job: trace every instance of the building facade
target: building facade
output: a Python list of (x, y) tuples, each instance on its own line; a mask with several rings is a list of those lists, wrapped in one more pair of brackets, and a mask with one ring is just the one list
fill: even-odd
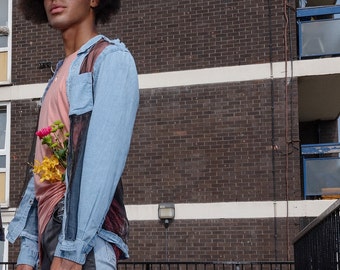
[[(321, 200), (322, 194), (306, 194), (307, 185), (301, 144), (339, 143), (338, 124), (340, 92), (337, 87), (340, 76), (340, 61), (335, 52), (309, 56), (300, 52), (301, 32), (299, 26), (298, 3), (294, 1), (238, 1), (232, 0), (140, 1), (124, 0), (120, 13), (108, 24), (100, 27), (100, 32), (112, 38), (120, 37), (134, 55), (139, 73), (141, 99), (129, 156), (123, 178), (127, 210), (131, 228), (129, 241), (130, 261), (293, 261), (293, 239), (306, 224), (325, 210), (334, 202), (334, 198)], [(2, 0), (0, 11), (0, 123), (2, 132), (0, 138), (0, 196), (5, 226), (10, 222), (21, 197), (28, 157), (36, 123), (40, 98), (58, 60), (64, 56), (59, 33), (44, 25), (34, 25), (24, 20), (17, 8), (18, 0)], [(166, 229), (158, 215), (159, 204), (170, 202), (175, 205), (175, 216)], [(4, 260), (15, 261), (19, 244), (10, 245), (6, 242)], [(310, 1), (317, 7), (324, 5), (324, 1)]]

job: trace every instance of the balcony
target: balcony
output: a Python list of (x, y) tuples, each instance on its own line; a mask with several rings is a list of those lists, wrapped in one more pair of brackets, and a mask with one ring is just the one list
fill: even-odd
[(340, 143), (331, 143), (327, 144), (323, 144), (301, 145), (301, 152), (303, 159), (304, 188), (304, 199), (336, 199), (340, 198), (340, 159), (339, 155), (340, 151)]
[(339, 258), (340, 244), (339, 240), (340, 234), (340, 220), (339, 216), (340, 210), (340, 200), (338, 200), (322, 214), (303, 229), (294, 241), (294, 248), (295, 266), (297, 270), (307, 270), (312, 269), (325, 270), (340, 269), (340, 256)]
[[(340, 54), (340, 5), (335, 5), (335, 3), (340, 4), (340, 0), (336, 1), (327, 0), (307, 0), (307, 7), (296, 9), (298, 48), (298, 58), (305, 61), (305, 64), (317, 67), (319, 63), (325, 63), (330, 67), (337, 67)], [(328, 73), (323, 73), (319, 70), (320, 74), (298, 77), (299, 123), (307, 123), (331, 121), (335, 121), (339, 116), (340, 111), (339, 107), (340, 93), (339, 89), (340, 81), (340, 74), (336, 71)], [(304, 143), (313, 143), (317, 140), (312, 141), (308, 140)]]
[(302, 8), (298, 8), (296, 12), (298, 28), (298, 50), (299, 59), (340, 55), (340, 6), (332, 5), (334, 6), (322, 6)]

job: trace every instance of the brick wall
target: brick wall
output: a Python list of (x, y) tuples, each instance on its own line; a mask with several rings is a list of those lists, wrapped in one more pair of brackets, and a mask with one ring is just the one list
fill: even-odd
[[(31, 147), (35, 129), (37, 121), (36, 118), (38, 111), (37, 101), (33, 100), (23, 100), (11, 102), (11, 145), (10, 168), (10, 207), (17, 207), (21, 199), (21, 195), (25, 184), (25, 179), (28, 157)], [(9, 261), (16, 261), (18, 249), (18, 242), (13, 245), (10, 244), (9, 249)]]
[[(289, 89), (292, 105), (285, 103), (285, 80), (268, 81), (264, 80), (245, 82), (142, 90), (140, 104), (131, 149), (124, 174), (125, 198), (127, 204), (148, 204), (170, 201), (178, 203), (281, 200), (287, 199), (292, 200), (301, 198), (298, 138), (297, 91), (296, 81), (292, 82)], [(120, 15), (108, 25), (100, 28), (101, 32), (111, 37), (118, 36), (127, 44), (135, 57), (139, 73), (144, 73), (261, 63), (268, 63), (271, 54), (273, 61), (284, 61), (283, 40), (284, 23), (282, 1), (188, 1), (139, 1), (125, 0)], [(276, 241), (279, 260), (285, 260), (291, 253), (291, 240), (298, 230), (295, 219), (240, 220), (199, 220), (189, 221), (177, 220), (169, 227), (169, 257), (175, 260), (273, 260)], [(13, 0), (14, 5), (13, 28), (13, 64), (12, 75), (14, 84), (42, 83), (47, 81), (51, 74), (50, 70), (37, 68), (40, 61), (51, 61), (54, 66), (63, 54), (59, 34), (45, 25), (35, 26), (23, 20), (16, 11), (17, 0)], [(37, 114), (36, 102), (30, 100), (12, 101), (11, 197), (11, 207), (15, 207), (19, 200), (25, 169), (25, 163), (30, 147)], [(135, 222), (131, 223), (130, 247), (132, 260), (164, 260), (165, 228), (157, 222)], [(270, 6), (273, 47), (269, 43), (268, 2)], [(15, 260), (17, 247), (10, 246), (10, 260)], [(278, 224), (278, 236), (274, 236), (274, 222)], [(294, 23), (292, 19), (293, 30), (291, 36), (295, 36)], [(287, 158), (290, 170), (286, 170)]]
[[(273, 92), (275, 139), (277, 150), (274, 154), (275, 174), (272, 174), (272, 125), (271, 110), (272, 106), (270, 81), (256, 81), (215, 85), (205, 85), (186, 87), (142, 90), (140, 105), (130, 152), (124, 176), (125, 200), (126, 204), (149, 204), (170, 201), (177, 203), (192, 203), (240, 201), (258, 201), (294, 199), (300, 199), (301, 193), (299, 173), (299, 150), (291, 147), (289, 157), (289, 182), (285, 177), (285, 107), (282, 89), (283, 80), (277, 80), (273, 85)], [(170, 228), (176, 230), (176, 241), (172, 240), (183, 248), (180, 255), (182, 259), (202, 259), (196, 252), (198, 242), (204, 243), (201, 253), (208, 259), (263, 259), (273, 259), (273, 253), (267, 251), (272, 249), (273, 234), (267, 232), (273, 230), (272, 220), (215, 220), (210, 221), (177, 221)], [(20, 141), (12, 149), (11, 180), (14, 187), (11, 191), (11, 206), (15, 206), (21, 189), (25, 162), (31, 139), (32, 128), (35, 124), (36, 104), (33, 100), (13, 102), (12, 115), (13, 142)], [(134, 260), (161, 258), (164, 243), (160, 240), (165, 232), (159, 224), (155, 232), (155, 222), (133, 222), (130, 243)], [(246, 245), (246, 241), (255, 241), (256, 245), (252, 247)], [(286, 240), (283, 235), (278, 243), (283, 246)], [(297, 227), (293, 225), (288, 229), (294, 233)], [(212, 232), (217, 241), (210, 240)], [(292, 134), (298, 134), (293, 125)], [(251, 234), (253, 238), (249, 240), (247, 234)], [(28, 143), (21, 138), (29, 138)], [(139, 248), (145, 239), (144, 247)], [(193, 234), (194, 227), (198, 237)], [(286, 258), (283, 250), (282, 260)], [(257, 228), (249, 231), (253, 225)], [(157, 250), (155, 254), (149, 252)]]
[[(277, 252), (278, 261), (293, 260), (293, 247), (291, 244), (294, 238), (299, 233), (298, 219), (292, 219), (287, 220), (283, 218), (273, 219), (267, 219), (196, 220), (184, 221), (176, 220), (170, 225), (167, 232), (162, 224), (156, 221), (139, 221), (130, 222), (129, 249), (130, 258), (126, 261), (164, 261), (168, 259), (172, 261), (245, 261), (275, 261), (275, 248)], [(10, 245), (10, 257), (9, 261), (15, 261), (17, 256), (18, 248), (18, 244)]]
[[(278, 256), (279, 260), (287, 260), (287, 252), (291, 258), (293, 252), (291, 244), (294, 237), (298, 232), (297, 220), (291, 219), (287, 222), (285, 218), (275, 220), (277, 231), (277, 243), (274, 239), (274, 220), (270, 219), (206, 220), (194, 220), (186, 221), (176, 220), (169, 226), (167, 234), (163, 225), (157, 222), (132, 222), (129, 242), (131, 261), (155, 261), (166, 260), (166, 247), (168, 251), (168, 259), (174, 261), (266, 261), (275, 260), (275, 244), (278, 251)], [(287, 232), (287, 223), (290, 229)]]
[[(125, 177), (126, 202), (130, 204), (155, 203), (163, 201), (188, 202), (206, 202), (273, 200), (272, 153), (271, 85), (269, 81), (249, 82), (176, 88), (142, 90), (140, 105)], [(285, 139), (284, 96), (280, 87), (283, 81), (278, 81), (274, 92), (275, 120), (275, 143), (279, 147), (275, 153), (275, 160), (277, 188), (277, 199), (285, 199)], [(290, 199), (300, 199), (299, 164), (299, 150), (291, 147), (289, 159), (291, 168), (288, 176), (297, 181), (290, 182)], [(296, 141), (298, 135), (295, 122), (293, 131)]]
[[(221, 1), (205, 1), (201, 0), (193, 1), (159, 1), (155, 0), (141, 1), (123, 0), (121, 12), (109, 24), (99, 28), (100, 32), (112, 37), (119, 37), (125, 42), (135, 56), (139, 73), (149, 73), (156, 72), (249, 64), (269, 62), (271, 53), (273, 61), (284, 61), (284, 11), (282, 1), (239, 1), (235, 0)], [(12, 75), (13, 83), (18, 84), (46, 82), (50, 75), (49, 69), (38, 70), (38, 62), (49, 61), (55, 65), (58, 59), (62, 58), (63, 50), (59, 33), (45, 25), (33, 25), (29, 22), (25, 21), (17, 11), (16, 6), (16, 0), (14, 4), (13, 29), (13, 64)], [(295, 34), (295, 24), (294, 13), (289, 9), (291, 21), (291, 31), (287, 41), (292, 47), (292, 56), (296, 57)], [(270, 47), (270, 29), (271, 27), (273, 45)], [(268, 3), (270, 3), (271, 23), (269, 24), (269, 12)]]
[[(155, 203), (162, 201), (191, 202), (245, 201), (272, 200), (272, 129), (270, 87), (270, 81), (249, 82), (162, 89), (152, 89), (142, 90), (138, 114), (124, 178), (126, 194), (126, 203), (131, 204)], [(12, 101), (12, 110), (11, 181), (21, 183), (24, 173), (24, 168), (30, 148), (38, 110), (36, 100)], [(276, 177), (280, 184), (277, 199), (284, 199), (285, 130), (284, 113), (284, 97), (280, 88), (282, 81), (277, 81), (277, 90), (274, 91), (275, 135), (274, 139), (277, 150), (274, 155), (277, 172)], [(299, 166), (299, 150), (294, 150), (289, 158), (291, 168), (290, 177), (298, 180)], [(299, 180), (291, 184), (292, 199), (299, 199)], [(11, 192), (11, 204), (16, 206), (19, 187), (14, 188)], [(293, 133), (298, 134), (293, 125)], [(164, 191), (159, 186), (165, 186)]]
[(23, 100), (19, 101), (11, 102), (11, 164), (10, 171), (11, 169), (10, 179), (11, 183), (10, 196), (10, 207), (17, 207), (21, 198), (21, 193), (23, 188), (28, 158), (37, 122), (36, 117), (39, 109), (38, 108), (37, 101), (31, 100)]

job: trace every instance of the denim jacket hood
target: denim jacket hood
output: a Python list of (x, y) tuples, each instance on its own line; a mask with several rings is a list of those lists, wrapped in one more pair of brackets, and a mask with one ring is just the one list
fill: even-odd
[[(69, 113), (71, 124), (71, 132), (86, 124), (86, 133), (75, 138), (82, 140), (83, 146), (81, 152), (74, 152), (71, 145), (76, 146), (77, 142), (70, 143), (70, 152), (68, 164), (73, 164), (67, 169), (66, 180), (67, 187), (65, 207), (67, 208), (75, 189), (71, 188), (74, 175), (80, 179), (79, 192), (77, 200), (78, 208), (76, 224), (69, 222), (69, 212), (65, 211), (63, 223), (63, 231), (59, 238), (59, 243), (56, 249), (55, 256), (65, 258), (81, 264), (85, 263), (86, 256), (92, 248), (95, 236), (99, 236), (118, 247), (123, 252), (123, 257), (128, 258), (128, 248), (122, 236), (124, 232), (114, 233), (103, 228), (106, 216), (112, 207), (117, 188), (120, 189), (120, 178), (123, 172), (130, 145), (134, 123), (139, 101), (138, 80), (136, 67), (132, 56), (124, 44), (117, 40), (110, 40), (100, 34), (81, 47), (69, 70), (69, 76), (66, 83), (67, 95), (70, 107)], [(32, 249), (37, 238), (36, 225), (36, 205), (32, 180), (30, 182), (15, 216), (9, 227), (8, 240), (13, 243), (18, 237), (22, 237), (22, 247), (18, 260), (33, 263), (37, 258), (37, 247)], [(97, 58), (93, 68), (93, 72), (80, 73), (80, 67), (90, 50), (101, 38), (112, 44), (104, 49)], [(45, 94), (48, 89), (54, 77), (53, 75), (47, 86)], [(81, 117), (85, 117), (85, 121), (77, 122)], [(57, 66), (56, 72), (62, 64), (60, 61)], [(73, 230), (73, 234), (68, 233)]]

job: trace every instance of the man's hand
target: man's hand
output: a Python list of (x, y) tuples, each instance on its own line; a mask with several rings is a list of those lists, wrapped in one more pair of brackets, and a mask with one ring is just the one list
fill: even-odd
[(17, 270), (33, 270), (33, 267), (29, 265), (28, 265), (21, 264), (17, 266), (16, 269)]
[[(82, 269), (82, 265), (81, 265), (69, 260), (57, 257), (54, 257), (50, 270), (80, 270)], [(25, 269), (20, 269), (23, 270), (27, 270)]]

